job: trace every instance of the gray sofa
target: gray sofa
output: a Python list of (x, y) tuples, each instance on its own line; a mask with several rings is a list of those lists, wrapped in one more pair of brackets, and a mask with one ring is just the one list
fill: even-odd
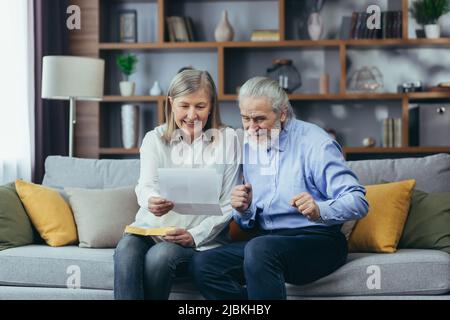
[[(319, 298), (338, 299), (440, 299), (450, 300), (450, 254), (435, 250), (401, 249), (392, 254), (350, 253), (346, 264), (330, 275), (304, 286), (287, 285), (288, 299), (315, 299)], [(0, 299), (113, 299), (113, 249), (89, 249), (76, 246), (59, 247), (55, 248), (40, 244), (26, 246), (0, 251)], [(91, 160), (52, 156), (47, 159), (45, 166), (46, 172), (43, 184), (60, 189), (66, 187), (99, 188), (109, 188), (135, 185), (139, 174), (139, 160)], [(450, 155), (441, 154), (422, 158), (411, 158), (391, 160), (371, 160), (348, 162), (349, 166), (357, 173), (362, 184), (373, 184), (382, 180), (395, 181), (410, 178), (417, 179), (416, 188), (429, 192), (450, 192)], [(176, 282), (171, 295), (171, 299), (194, 299), (202, 298), (187, 279)], [(67, 289), (69, 266), (77, 265), (81, 273), (81, 289)], [(380, 286), (373, 288), (369, 284), (373, 265), (380, 271)]]

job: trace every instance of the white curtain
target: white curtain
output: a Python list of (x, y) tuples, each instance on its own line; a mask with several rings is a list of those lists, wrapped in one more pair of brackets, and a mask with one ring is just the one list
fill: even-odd
[(0, 53), (1, 72), (0, 79), (0, 184), (13, 181), (18, 178), (30, 181), (32, 176), (32, 169), (34, 162), (34, 40), (33, 17), (33, 1), (25, 0), (1, 0), (0, 21), (0, 40), (3, 44)]

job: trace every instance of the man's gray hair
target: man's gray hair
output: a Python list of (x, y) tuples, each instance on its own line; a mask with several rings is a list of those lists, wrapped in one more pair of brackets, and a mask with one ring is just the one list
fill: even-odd
[(287, 120), (295, 117), (294, 113), (287, 94), (278, 84), (277, 82), (271, 79), (264, 77), (255, 77), (246, 81), (239, 91), (239, 102), (241, 102), (243, 98), (259, 98), (264, 97), (268, 98), (272, 106), (274, 112), (279, 116), (282, 110), (285, 109), (286, 111)]

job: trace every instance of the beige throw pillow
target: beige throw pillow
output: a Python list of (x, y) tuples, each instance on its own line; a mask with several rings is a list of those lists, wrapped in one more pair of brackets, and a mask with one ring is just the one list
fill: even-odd
[(122, 236), (125, 227), (134, 221), (137, 212), (139, 208), (135, 194), (134, 187), (122, 187), (124, 188), (106, 189), (91, 189), (69, 188), (64, 189), (68, 196), (72, 209), (77, 227), (80, 247), (99, 248), (115, 248)]

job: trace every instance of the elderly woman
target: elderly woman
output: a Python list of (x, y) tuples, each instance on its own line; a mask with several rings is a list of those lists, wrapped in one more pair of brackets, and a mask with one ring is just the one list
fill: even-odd
[[(186, 275), (189, 261), (199, 251), (218, 246), (221, 233), (228, 225), (232, 212), (230, 201), (232, 187), (237, 183), (239, 164), (235, 161), (224, 162), (221, 157), (235, 145), (233, 130), (225, 128), (221, 125), (215, 84), (207, 71), (185, 70), (176, 75), (170, 85), (166, 102), (166, 123), (147, 133), (140, 149), (140, 176), (136, 190), (137, 197), (140, 209), (132, 226), (148, 228), (177, 227), (162, 237), (134, 235), (126, 233), (117, 246), (114, 256), (114, 294), (116, 299), (167, 299), (170, 293), (172, 282), (175, 277)], [(182, 215), (172, 210), (174, 206), (170, 199), (164, 199), (159, 195), (158, 168), (207, 168), (215, 168), (221, 181), (220, 201), (222, 216), (194, 215)], [(181, 156), (173, 157), (181, 150), (186, 153)], [(215, 129), (220, 135), (207, 134)]]

